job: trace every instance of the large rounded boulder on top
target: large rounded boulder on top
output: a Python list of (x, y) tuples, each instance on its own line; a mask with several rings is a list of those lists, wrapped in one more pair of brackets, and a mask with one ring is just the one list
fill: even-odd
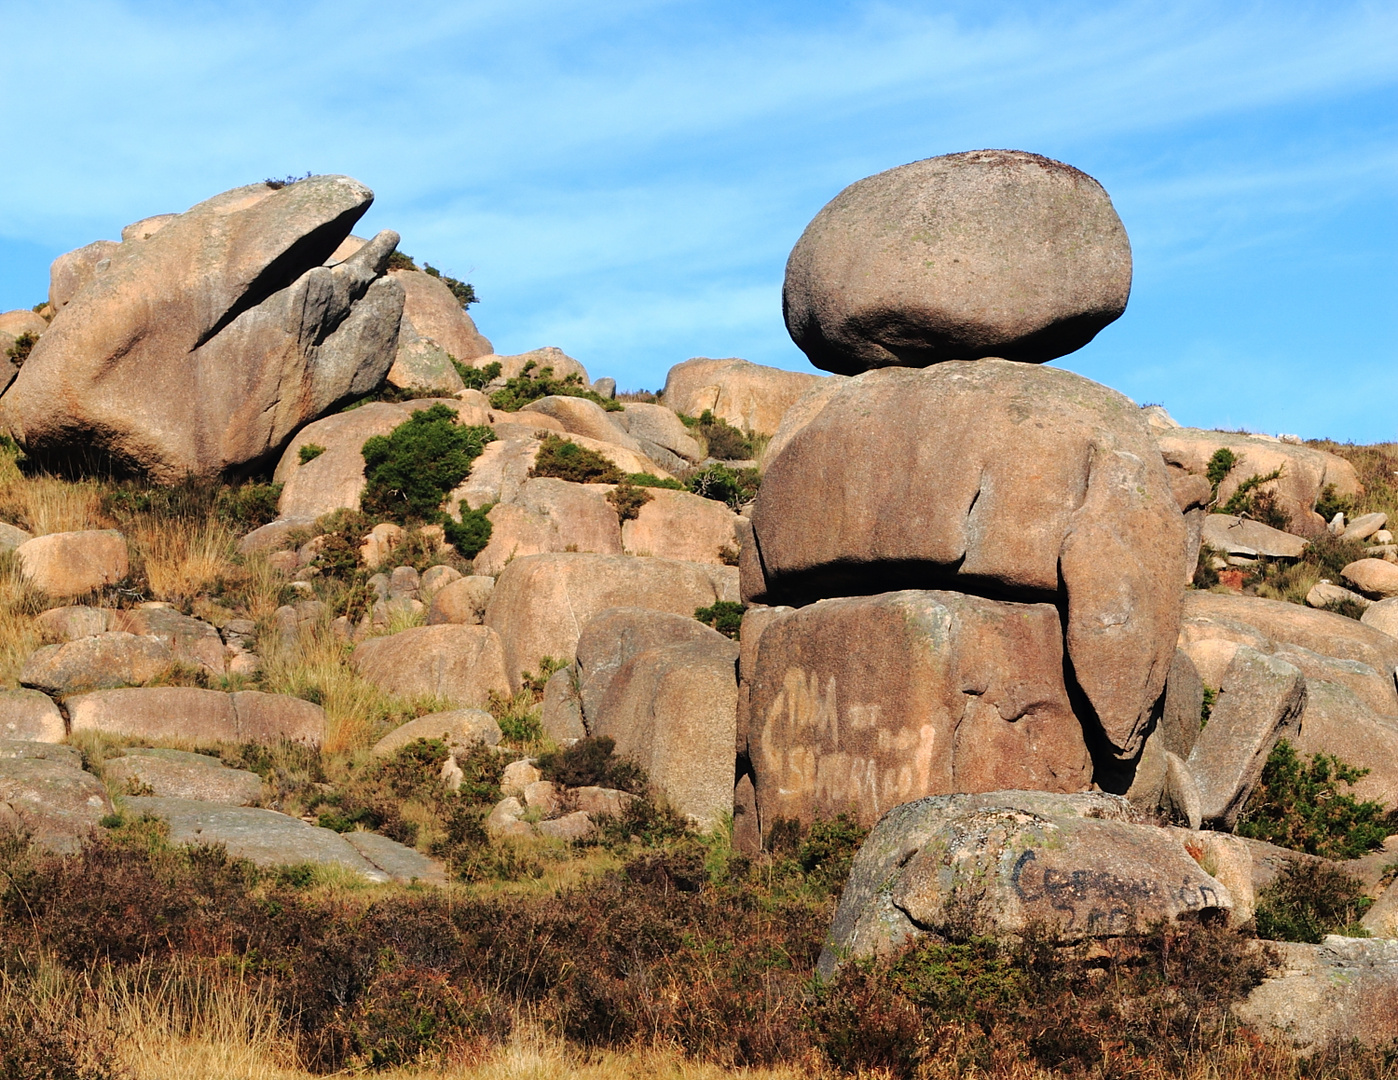
[(1185, 528), (1162, 461), (1138, 408), (1123, 395), (1067, 371), (998, 360), (942, 363), (922, 370), (887, 368), (853, 377), (769, 465), (751, 517), (756, 546), (746, 545), (745, 563), (761, 570), (744, 578), (744, 601), (799, 605), (825, 598), (908, 589), (949, 589), (1022, 602), (1065, 604), (1067, 657), (1108, 745), (1125, 760), (1137, 752), (1173, 656), (1178, 629)]
[(688, 360), (670, 368), (662, 395), (663, 405), (679, 414), (698, 417), (705, 411), (741, 430), (770, 435), (776, 432), (787, 410), (811, 387), (821, 381), (820, 376), (759, 365), (740, 358), (711, 359), (702, 357)]
[(345, 176), (319, 176), (277, 188), (262, 183), (224, 193), (179, 215), (147, 239), (127, 241), (94, 265), (94, 274), (59, 311), (0, 403), (0, 416), (32, 457), (59, 465), (106, 463), (163, 481), (250, 468), (273, 457), (299, 427), (348, 398), (366, 393), (380, 383), (393, 360), (403, 303), (402, 286), (384, 274), (398, 236), (382, 232), (350, 258), (330, 268), (322, 265), (373, 200), (369, 189)]
[(754, 656), (741, 665), (747, 703), (746, 742), (754, 770), (758, 812), (764, 832), (777, 819), (817, 820), (848, 812), (868, 826), (895, 805), (930, 795), (1012, 789), (1076, 792), (1092, 783), (1092, 761), (1065, 683), (1059, 613), (1053, 604), (1008, 603), (952, 592), (908, 590), (867, 597), (839, 598), (772, 616), (758, 637)]
[(421, 271), (407, 270), (392, 270), (389, 275), (403, 287), (405, 298), (403, 316), (406, 323), (410, 323), (418, 335), (431, 340), (458, 360), (465, 362), (493, 353), (491, 343), (481, 335), (467, 312), (448, 286), (439, 278)]
[(923, 366), (947, 360), (995, 357), (1041, 364), (1080, 348), (1124, 312), (1131, 285), (1131, 253), (1127, 235), (1105, 191), (1092, 177), (1058, 161), (1019, 151), (983, 150), (925, 159), (871, 176), (846, 188), (821, 210), (806, 229), (789, 257), (783, 294), (784, 315), (791, 337), (817, 367), (845, 375), (885, 366)]

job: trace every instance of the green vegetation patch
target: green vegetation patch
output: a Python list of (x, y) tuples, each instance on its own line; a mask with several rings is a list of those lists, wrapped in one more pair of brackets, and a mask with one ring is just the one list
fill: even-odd
[(549, 396), (577, 397), (592, 401), (608, 411), (624, 411), (622, 404), (583, 387), (581, 378), (576, 372), (557, 379), (551, 366), (540, 367), (532, 360), (525, 363), (520, 375), (507, 380), (504, 386), (492, 393), (490, 400), (493, 407), (502, 411), (514, 412), (533, 401)]
[(298, 451), (298, 457), (300, 464), (304, 465), (322, 455), (327, 450), (324, 446), (314, 443), (306, 443), (301, 446)]
[(648, 780), (644, 770), (635, 763), (615, 756), (615, 740), (606, 736), (581, 738), (570, 747), (541, 755), (537, 760), (537, 765), (545, 779), (566, 787), (594, 786), (615, 789), (639, 795), (645, 792)]
[(724, 635), (734, 639), (738, 639), (745, 607), (739, 602), (719, 600), (713, 606), (697, 608), (694, 613), (694, 618), (712, 627)]
[(720, 463), (714, 463), (695, 473), (688, 480), (689, 490), (694, 494), (725, 503), (736, 512), (746, 503), (755, 498), (760, 485), (761, 473), (756, 467), (746, 467), (734, 469)]
[(632, 483), (629, 477), (623, 476), (618, 482), (613, 491), (607, 493), (606, 498), (616, 511), (620, 523), (637, 518), (643, 506), (653, 500), (653, 496), (643, 487)]
[(1277, 878), (1259, 893), (1256, 912), (1256, 929), (1259, 937), (1272, 940), (1320, 943), (1327, 933), (1355, 937), (1368, 937), (1370, 933), (1358, 923), (1373, 902), (1364, 892), (1363, 882), (1339, 868), (1319, 860), (1298, 859), (1289, 861)]
[(582, 446), (556, 434), (550, 434), (544, 438), (529, 473), (529, 477), (550, 477), (573, 482), (618, 484), (623, 480), (624, 474), (600, 453)]
[(1372, 800), (1358, 800), (1340, 789), (1340, 785), (1351, 786), (1370, 771), (1347, 765), (1333, 756), (1318, 752), (1305, 762), (1287, 740), (1281, 738), (1267, 759), (1261, 778), (1245, 806), (1235, 831), (1240, 835), (1330, 859), (1354, 859), (1381, 847), (1385, 838), (1398, 830), (1398, 813)]
[(16, 368), (20, 368), (28, 358), (33, 348), (38, 342), (38, 336), (29, 331), (25, 331), (16, 337), (13, 344), (6, 351), (6, 357)]
[(443, 404), (415, 412), (387, 436), (374, 436), (365, 442), (362, 451), (365, 462), (366, 487), (361, 497), (361, 509), (378, 518), (399, 522), (438, 522), (443, 517), (440, 507), (444, 497), (467, 477), (474, 461), (495, 435), (486, 425), (461, 426), (453, 409)]
[(482, 367), (476, 367), (465, 364), (449, 354), (449, 358), (459, 374), (466, 389), (484, 390), (492, 381), (500, 375), (502, 369), (499, 361), (493, 361)]

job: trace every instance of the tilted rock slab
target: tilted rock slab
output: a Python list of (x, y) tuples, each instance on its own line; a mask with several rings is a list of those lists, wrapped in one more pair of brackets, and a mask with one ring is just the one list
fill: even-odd
[(847, 375), (891, 365), (920, 367), (942, 361), (1000, 357), (1039, 364), (1080, 348), (1125, 311), (1133, 268), (1128, 237), (1105, 191), (1092, 177), (1057, 161), (1021, 151), (983, 150), (929, 158), (877, 174), (848, 186), (815, 216), (790, 254), (783, 292), (784, 317), (791, 337), (817, 367)]
[(149, 739), (175, 739), (235, 742), (273, 742), (285, 739), (319, 745), (325, 734), (325, 713), (318, 705), (292, 696), (249, 691), (229, 693), (185, 687), (161, 687), (106, 690), (72, 696), (66, 700), (72, 732), (90, 730)]
[(47, 695), (30, 689), (0, 691), (0, 740), (21, 740), (54, 743), (62, 742), (66, 735), (66, 727), (60, 710)]
[(63, 853), (75, 853), (86, 835), (98, 826), (103, 817), (112, 813), (112, 804), (103, 783), (81, 768), (80, 756), (71, 748), (35, 742), (0, 742), (0, 830), (28, 834), (37, 845)]
[(394, 634), (371, 638), (360, 643), (351, 655), (351, 663), (359, 674), (386, 692), (406, 696), (430, 696), (444, 698), (464, 706), (485, 707), (492, 692), (507, 695), (511, 691), (500, 636), (488, 626), (443, 624), (407, 629)]
[(107, 778), (154, 796), (190, 799), (235, 806), (253, 805), (261, 798), (263, 782), (261, 777), (249, 771), (226, 767), (219, 759), (205, 755), (169, 749), (129, 749), (123, 756), (105, 759), (103, 770)]
[(773, 617), (760, 634), (753, 663), (744, 660), (747, 742), (755, 774), (758, 811), (764, 832), (777, 817), (813, 821), (848, 811), (868, 826), (893, 806), (929, 795), (1022, 788), (1064, 792), (1084, 791), (1092, 781), (1092, 764), (1082, 729), (1064, 685), (1060, 619), (1053, 605), (1005, 603), (959, 593), (904, 591), (873, 596), (829, 600)]
[(126, 539), (116, 530), (83, 530), (42, 535), (23, 542), (14, 549), (23, 573), (39, 588), (51, 596), (60, 597), (75, 596), (119, 582), (128, 575), (129, 567)]
[(1282, 1036), (1301, 1049), (1317, 1049), (1330, 1044), (1344, 1044), (1354, 1040), (1369, 1046), (1388, 1047), (1398, 1036), (1398, 941), (1383, 939), (1358, 939), (1328, 934), (1320, 944), (1277, 942), (1271, 945), (1280, 955), (1279, 971), (1262, 982), (1233, 1011), (1246, 1023)]
[(58, 463), (106, 461), (168, 483), (187, 475), (233, 471), (270, 459), (302, 425), (345, 399), (366, 393), (381, 382), (393, 358), (403, 304), (403, 286), (384, 275), (397, 235), (386, 231), (334, 268), (322, 265), (373, 200), (369, 189), (346, 176), (318, 176), (274, 190), (263, 183), (235, 189), (208, 200), (168, 222), (147, 240), (128, 241), (95, 265), (93, 275), (59, 312), (0, 403), (0, 416), (32, 457)]
[(818, 599), (911, 588), (949, 589), (1019, 601), (1065, 604), (1067, 655), (1111, 753), (1129, 760), (1138, 750), (1173, 656), (1178, 625), (1185, 529), (1162, 462), (1138, 408), (1123, 395), (1067, 371), (994, 359), (945, 363), (921, 370), (885, 368), (850, 379), (769, 465), (753, 511), (754, 551), (744, 553), (744, 601), (804, 605)]
[(1125, 799), (1097, 792), (1063, 796), (1017, 790), (983, 794), (932, 797), (898, 806), (882, 817), (859, 850), (816, 968), (828, 980), (841, 960), (887, 953), (929, 931), (955, 937), (975, 933), (1010, 939), (1036, 926), (1056, 932), (1065, 940), (1116, 936), (1212, 910), (1226, 916), (1235, 906), (1228, 888), (1205, 872), (1186, 847), (1190, 833), (1135, 824)]
[(1279, 738), (1297, 732), (1306, 701), (1306, 680), (1298, 668), (1277, 657), (1265, 655), (1247, 646), (1240, 646), (1222, 679), (1217, 700), (1206, 727), (1200, 732), (1186, 763), (1199, 786), (1203, 820), (1231, 831)]

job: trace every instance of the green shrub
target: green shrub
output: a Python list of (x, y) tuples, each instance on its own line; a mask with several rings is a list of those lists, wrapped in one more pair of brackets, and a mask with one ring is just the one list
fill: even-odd
[(695, 610), (694, 618), (712, 627), (722, 634), (736, 640), (739, 636), (744, 608), (742, 603), (720, 600), (710, 607), (702, 607)]
[(544, 438), (529, 473), (529, 477), (550, 477), (580, 483), (620, 483), (624, 476), (618, 468), (598, 452), (584, 447), (556, 434), (550, 434)]
[(262, 182), (268, 187), (274, 190), (278, 190), (295, 184), (303, 180), (310, 179), (313, 174), (309, 171), (303, 175), (290, 175), (280, 178), (267, 178)]
[(452, 277), (445, 275), (429, 264), (424, 263), (423, 272), (438, 279), (448, 286), (454, 296), (464, 309), (479, 301), (473, 286)]
[(820, 878), (828, 888), (838, 892), (848, 878), (854, 858), (869, 832), (848, 814), (841, 814), (830, 820), (818, 819), (812, 823), (797, 850), (797, 859), (804, 874)]
[(637, 473), (627, 474), (626, 480), (637, 486), (642, 487), (676, 490), (688, 490), (685, 484), (673, 478), (662, 479), (650, 473)]
[(1354, 500), (1336, 495), (1336, 484), (1330, 483), (1325, 485), (1314, 507), (1315, 511), (1328, 521), (1332, 520), (1337, 513), (1344, 513), (1347, 517), (1354, 512)]
[(1206, 476), (1212, 487), (1216, 498), (1218, 488), (1222, 482), (1231, 472), (1237, 463), (1238, 458), (1233, 451), (1225, 447), (1221, 447), (1214, 452), (1209, 461), (1206, 468)]
[(446, 516), (442, 522), (446, 538), (464, 558), (474, 558), (489, 542), (492, 532), (492, 525), (488, 515), (494, 504), (490, 504), (475, 510), (471, 509), (467, 501), (463, 499), (459, 505), (460, 522)]
[(705, 441), (709, 456), (721, 460), (745, 460), (753, 457), (753, 447), (749, 437), (723, 419), (714, 416), (711, 410), (705, 410), (698, 418), (682, 417), (680, 418)]
[(461, 377), (465, 388), (469, 389), (484, 390), (491, 381), (498, 377), (502, 369), (499, 361), (493, 361), (482, 368), (470, 366), (449, 355), (451, 361)]
[(1292, 859), (1271, 883), (1259, 893), (1256, 912), (1256, 929), (1259, 937), (1274, 940), (1319, 943), (1326, 934), (1333, 933), (1362, 937), (1370, 936), (1358, 922), (1374, 901), (1364, 895), (1364, 883), (1337, 867), (1318, 860)]
[(536, 761), (544, 778), (565, 787), (597, 786), (616, 789), (639, 795), (646, 790), (647, 777), (643, 769), (636, 763), (616, 757), (614, 740), (609, 736), (581, 738), (568, 748), (543, 754)]
[(405, 270), (414, 271), (419, 270), (411, 256), (398, 250), (394, 250), (389, 257), (387, 269), (392, 270)]
[(127, 480), (103, 493), (101, 504), (104, 513), (124, 525), (141, 515), (171, 520), (196, 520), (214, 515), (233, 531), (246, 532), (275, 520), (278, 516), (277, 504), (282, 490), (282, 484), (251, 482), (226, 484), (214, 478), (189, 475), (174, 484), (159, 486), (136, 480)]
[(643, 487), (634, 484), (624, 475), (617, 483), (613, 491), (607, 493), (606, 498), (616, 511), (620, 523), (637, 518), (643, 506), (653, 500), (653, 496)]
[(754, 467), (734, 469), (720, 463), (714, 463), (691, 476), (688, 481), (688, 488), (692, 493), (728, 504), (735, 512), (756, 496), (761, 480), (760, 471)]
[(1317, 752), (1306, 763), (1286, 739), (1280, 739), (1268, 758), (1259, 782), (1251, 794), (1235, 829), (1239, 835), (1263, 840), (1306, 853), (1332, 859), (1351, 859), (1381, 847), (1386, 837), (1398, 830), (1398, 814), (1375, 801), (1360, 801), (1340, 790), (1339, 785), (1351, 786), (1370, 771), (1350, 766), (1329, 755)]
[(615, 400), (604, 398), (593, 391), (584, 389), (579, 375), (573, 372), (562, 378), (555, 378), (552, 367), (537, 368), (536, 362), (531, 360), (524, 365), (520, 375), (506, 381), (504, 386), (492, 393), (490, 400), (493, 407), (503, 411), (514, 412), (531, 402), (547, 396), (565, 396), (583, 398), (592, 401), (608, 411), (623, 411), (624, 406)]
[(1268, 473), (1251, 476), (1241, 481), (1229, 499), (1222, 508), (1221, 512), (1255, 520), (1284, 531), (1290, 527), (1290, 517), (1281, 507), (1276, 492), (1272, 490), (1263, 490), (1262, 486), (1282, 477), (1282, 469), (1278, 468)]
[(443, 516), (440, 508), (443, 498), (467, 476), (474, 461), (494, 436), (489, 426), (460, 426), (451, 407), (439, 404), (417, 412), (386, 436), (374, 436), (365, 442), (362, 451), (365, 462), (366, 487), (361, 497), (361, 507), (366, 513), (397, 522), (439, 522)]
[(1207, 725), (1217, 698), (1217, 692), (1215, 688), (1204, 686), (1201, 705), (1200, 726), (1201, 731)]
[(303, 445), (299, 448), (298, 455), (299, 461), (303, 465), (308, 463), (321, 455), (325, 452), (326, 448), (321, 445), (313, 443), (308, 443)]
[(38, 341), (38, 337), (31, 332), (25, 331), (16, 337), (13, 344), (6, 351), (6, 356), (16, 368), (22, 367)]

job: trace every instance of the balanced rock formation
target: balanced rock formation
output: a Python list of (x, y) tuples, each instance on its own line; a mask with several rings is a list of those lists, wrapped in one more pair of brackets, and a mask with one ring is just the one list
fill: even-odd
[(1069, 372), (994, 359), (939, 364), (924, 370), (882, 369), (849, 380), (770, 465), (752, 515), (754, 541), (745, 552), (744, 600), (803, 605), (820, 599), (913, 588), (954, 590), (1009, 601), (1065, 605), (1067, 657), (1094, 715), (1086, 717), (1118, 759), (1137, 753), (1174, 653), (1186, 532), (1160, 457), (1137, 407), (1114, 391)]
[(985, 150), (936, 157), (895, 168), (849, 185), (816, 215), (790, 254), (783, 293), (784, 314), (791, 337), (817, 367), (845, 375), (894, 365), (919, 367), (947, 360), (996, 357), (1041, 364), (1082, 347), (1125, 310), (1131, 282), (1131, 255), (1128, 237), (1106, 193), (1093, 178), (1061, 162), (1019, 151)]
[(278, 188), (259, 183), (218, 195), (165, 223), (151, 236), (114, 245), (92, 264), (91, 277), (77, 284), (0, 402), (0, 416), (33, 458), (57, 464), (102, 461), (167, 482), (187, 475), (239, 471), (273, 458), (297, 429), (342, 401), (376, 388), (392, 363), (404, 299), (402, 285), (384, 274), (398, 236), (385, 231), (333, 268), (323, 265), (372, 201), (372, 191), (346, 176), (317, 176)]

